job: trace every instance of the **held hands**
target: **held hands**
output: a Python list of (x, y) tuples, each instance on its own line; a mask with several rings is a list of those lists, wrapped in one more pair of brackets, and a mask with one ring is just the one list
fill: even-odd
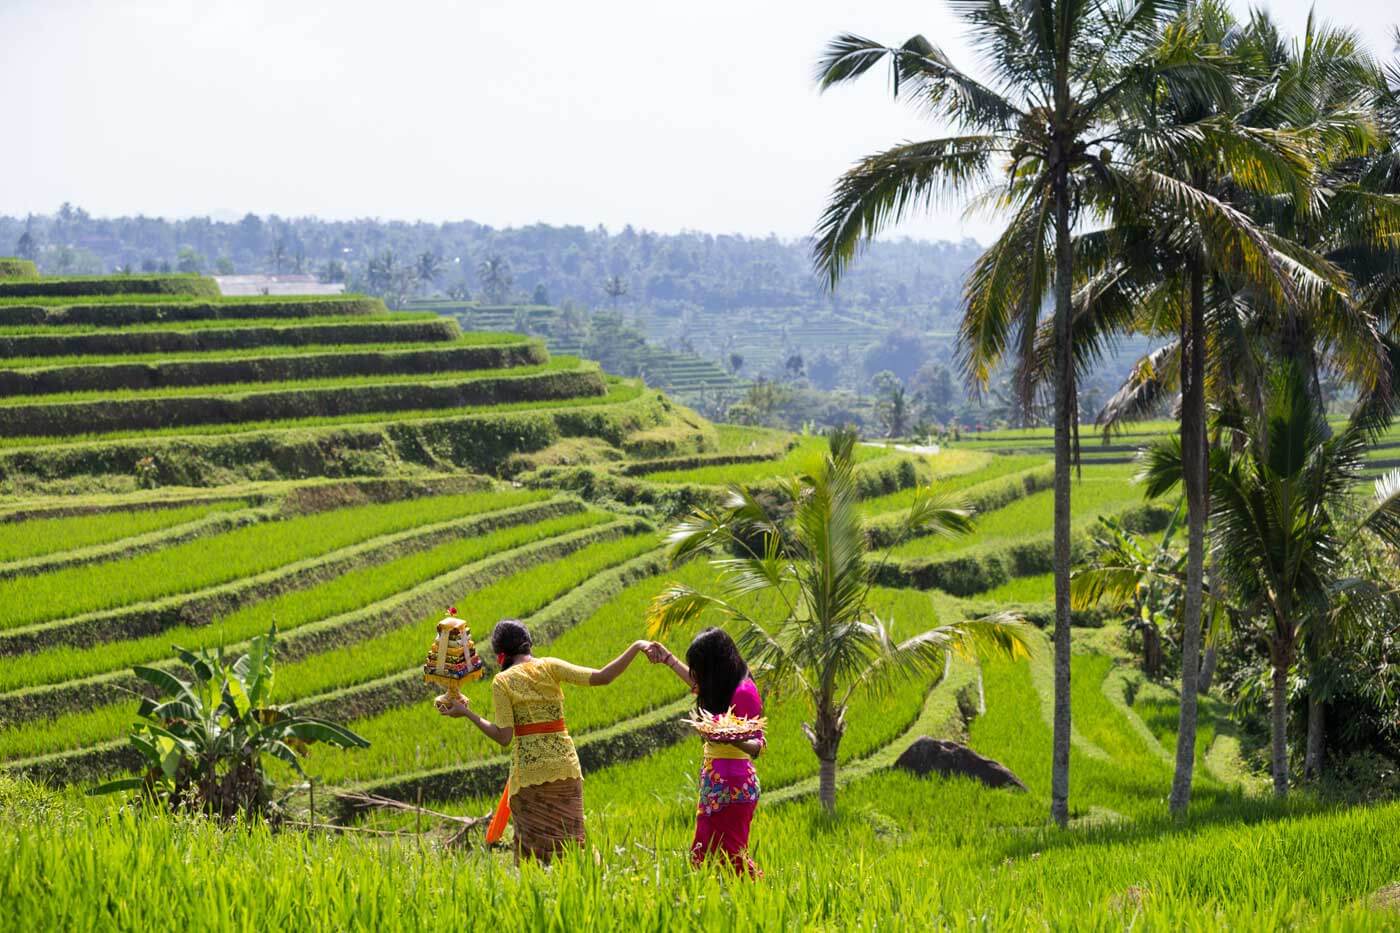
[(645, 646), (642, 649), (651, 663), (666, 663), (671, 659), (672, 655), (670, 651), (662, 644), (658, 642), (643, 642), (639, 643)]

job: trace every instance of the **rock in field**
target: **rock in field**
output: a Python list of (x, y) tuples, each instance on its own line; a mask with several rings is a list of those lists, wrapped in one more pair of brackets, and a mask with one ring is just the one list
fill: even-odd
[(1026, 787), (1016, 775), (1001, 763), (980, 755), (964, 745), (955, 742), (939, 740), (925, 736), (917, 739), (897, 760), (894, 765), (922, 777), (935, 772), (944, 776), (960, 775), (973, 778), (991, 788), (1010, 787), (1025, 791)]

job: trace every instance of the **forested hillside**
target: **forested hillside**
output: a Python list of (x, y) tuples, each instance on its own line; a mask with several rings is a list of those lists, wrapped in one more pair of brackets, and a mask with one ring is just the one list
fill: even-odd
[[(414, 307), (454, 316), (469, 328), (505, 329), (547, 338), (559, 353), (585, 353), (615, 374), (638, 378), (673, 393), (709, 416), (790, 427), (856, 424), (872, 432), (898, 434), (913, 426), (1020, 423), (1009, 394), (998, 385), (980, 398), (965, 392), (954, 348), (962, 281), (980, 247), (972, 241), (934, 243), (904, 239), (876, 242), (835, 292), (828, 292), (813, 270), (808, 241), (689, 232), (674, 234), (539, 224), (502, 230), (468, 221), (438, 224), (367, 220), (345, 222), (248, 214), (238, 221), (96, 218), (66, 203), (54, 215), (0, 218), (0, 242), (47, 274), (154, 273), (301, 273), (384, 299), (393, 308)], [(1082, 378), (1081, 395), (1089, 413), (1115, 391), (1142, 345), (1134, 344), (1109, 355)], [(909, 412), (889, 423), (889, 395), (906, 391)]]
[[(469, 221), (438, 224), (372, 220), (341, 221), (249, 215), (234, 223), (201, 218), (174, 221), (142, 217), (98, 218), (66, 203), (53, 215), (0, 218), (0, 245), (36, 262), (44, 274), (92, 274), (125, 270), (231, 274), (235, 272), (306, 273), (376, 294), (396, 289), (409, 294), (436, 293), (487, 298), (497, 304), (543, 297), (537, 303), (573, 302), (590, 306), (645, 306), (659, 312), (722, 311), (740, 308), (832, 308), (882, 316), (918, 314), (933, 326), (955, 314), (960, 279), (980, 248), (974, 241), (928, 243), (904, 239), (876, 244), (836, 294), (828, 297), (814, 273), (805, 241), (690, 232), (674, 234), (539, 224), (502, 230)], [(489, 273), (483, 264), (494, 257), (503, 263)]]

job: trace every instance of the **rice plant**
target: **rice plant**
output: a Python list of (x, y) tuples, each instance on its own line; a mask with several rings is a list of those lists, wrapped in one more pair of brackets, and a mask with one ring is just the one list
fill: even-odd
[[(201, 648), (232, 644), (243, 639), (247, 630), (260, 631), (275, 621), (283, 632), (339, 613), (366, 608), (415, 584), (512, 548), (606, 521), (605, 513), (582, 512), (532, 524), (510, 527), (477, 538), (451, 542), (428, 552), (348, 574), (325, 584), (249, 607), (209, 627), (168, 631), (146, 639), (103, 646), (84, 652), (55, 652), (34, 656), (35, 666), (55, 682), (93, 673), (82, 665), (112, 670), (171, 655), (171, 644)], [(408, 626), (278, 666), (277, 701), (289, 701), (409, 669), (422, 649), (423, 630), (438, 619), (435, 615), (420, 627)], [(655, 546), (646, 534), (585, 546), (563, 561), (551, 562), (506, 577), (458, 601), (459, 612), (494, 609), (526, 614), (604, 569)], [(134, 713), (135, 701), (120, 701), (0, 730), (0, 759), (16, 759), (79, 748), (118, 738)], [(27, 679), (24, 663), (6, 664), (5, 673), (14, 679)], [(74, 664), (65, 677), (64, 660)]]
[[(747, 483), (804, 472), (819, 460), (826, 447), (826, 440), (822, 437), (805, 437), (781, 459), (751, 463), (704, 466), (692, 469), (663, 471), (647, 474), (645, 478), (649, 482), (668, 484), (686, 483), (704, 485), (723, 485)], [(862, 445), (856, 448), (856, 462), (865, 462), (892, 454), (886, 448)]]
[(149, 600), (227, 582), (384, 535), (422, 525), (541, 500), (548, 493), (520, 490), (481, 492), (361, 506), (246, 527), (129, 558), (79, 566), (10, 580), (0, 590), (0, 630)]
[[(502, 551), (608, 521), (610, 514), (590, 510), (508, 527), (464, 538), (453, 537), (435, 547), (382, 563), (369, 563), (316, 585), (253, 602), (204, 625), (171, 628), (146, 637), (94, 645), (62, 646), (19, 657), (0, 657), (0, 691), (72, 680), (127, 668), (170, 656), (173, 643), (191, 650), (237, 643), (266, 631), (274, 621), (283, 634), (322, 619), (369, 606), (433, 578)], [(278, 672), (279, 680), (286, 681), (286, 664)]]
[(192, 522), (216, 513), (235, 511), (247, 507), (248, 503), (240, 499), (172, 508), (139, 508), (108, 511), (93, 514), (30, 519), (0, 523), (0, 563), (27, 559), (100, 545), (165, 529)]
[(1075, 754), (1080, 808), (1069, 831), (1050, 829), (1043, 820), (1049, 770), (1027, 766), (1049, 747), (1049, 730), (1039, 716), (1040, 695), (1026, 664), (993, 664), (986, 671), (988, 713), (971, 725), (973, 745), (1013, 766), (1031, 792), (990, 791), (972, 782), (879, 772), (845, 788), (846, 811), (834, 819), (821, 816), (816, 800), (760, 806), (751, 838), (766, 877), (760, 885), (690, 868), (686, 853), (693, 827), (695, 748), (678, 746), (670, 763), (650, 771), (628, 765), (590, 774), (585, 783), (589, 849), (559, 859), (548, 872), (528, 863), (516, 871), (505, 853), (336, 834), (273, 833), (257, 826), (222, 831), (207, 822), (86, 812), (80, 803), (0, 779), (0, 843), (7, 853), (8, 871), (0, 875), (0, 927), (238, 927), (275, 923), (300, 928), (377, 926), (436, 927), (460, 919), (460, 878), (472, 877), (472, 917), (504, 930), (570, 930), (581, 916), (599, 928), (708, 930), (742, 924), (753, 929), (846, 928), (864, 918), (918, 917), (919, 926), (986, 929), (1381, 929), (1394, 921), (1371, 895), (1395, 883), (1393, 841), (1400, 828), (1400, 804), (1343, 810), (1217, 795), (1188, 832), (1140, 814), (1138, 769), (1158, 768), (1132, 748), (1133, 737), (1111, 705), (1093, 706), (1102, 660), (1076, 666), (1077, 696), (1104, 724), (1093, 740), (1126, 756), (1122, 761)]
[[(1002, 544), (1025, 540), (1037, 534), (1048, 534), (1051, 530), (1053, 490), (1046, 490), (1017, 500), (1002, 508), (977, 516), (975, 534), (970, 541), (936, 537), (915, 538), (897, 548), (894, 553), (901, 557), (923, 557), (948, 554), (971, 549), (982, 550)], [(1091, 527), (1099, 515), (1121, 510), (1144, 502), (1143, 489), (1130, 482), (1135, 468), (1130, 465), (1085, 467), (1083, 480), (1076, 481), (1073, 528)]]

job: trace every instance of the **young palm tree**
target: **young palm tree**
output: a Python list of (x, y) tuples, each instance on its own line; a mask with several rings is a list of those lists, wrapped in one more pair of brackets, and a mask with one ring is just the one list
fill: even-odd
[[(837, 759), (849, 704), (863, 692), (880, 691), (900, 677), (921, 677), (944, 669), (950, 651), (971, 655), (994, 652), (1013, 657), (1028, 655), (1021, 622), (1006, 614), (938, 626), (899, 641), (868, 604), (879, 566), (870, 560), (868, 538), (860, 514), (853, 451), (856, 435), (842, 431), (831, 436), (829, 453), (810, 475), (790, 479), (784, 490), (795, 511), (786, 523), (741, 486), (731, 488), (728, 500), (720, 511), (697, 510), (675, 526), (670, 535), (670, 557), (676, 562), (707, 553), (719, 574), (717, 593), (709, 595), (676, 583), (657, 596), (648, 611), (649, 631), (657, 635), (692, 622), (705, 612), (714, 612), (734, 626), (737, 642), (767, 689), (796, 691), (806, 698), (812, 718), (803, 728), (820, 764), (820, 799), (829, 813), (835, 809)], [(954, 534), (970, 530), (970, 514), (924, 487), (900, 523), (896, 543), (918, 532)], [(764, 611), (746, 609), (756, 597), (776, 609), (776, 618), (762, 618)]]
[[(1082, 218), (1141, 185), (1116, 167), (1113, 150), (1150, 109), (1159, 83), (1194, 94), (1221, 81), (1213, 68), (1190, 51), (1161, 43), (1162, 30), (1186, 7), (1184, 0), (1090, 3), (1079, 0), (959, 0), (952, 4), (967, 22), (992, 76), (989, 84), (972, 78), (922, 35), (894, 48), (851, 34), (833, 39), (819, 65), (818, 82), (823, 89), (857, 78), (882, 61), (890, 62), (893, 89), (924, 112), (959, 129), (958, 135), (900, 145), (861, 160), (839, 180), (816, 231), (815, 261), (834, 285), (861, 245), (914, 208), (927, 207), (948, 195), (965, 195), (1009, 215), (1007, 229), (976, 263), (965, 289), (966, 312), (961, 332), (968, 378), (983, 385), (1015, 340), (1023, 360), (1030, 360), (1045, 296), (1053, 294), (1054, 479), (1055, 699), (1051, 813), (1060, 826), (1068, 822), (1070, 724), (1070, 478), (1072, 437), (1078, 432), (1071, 320), (1074, 259), (1071, 231)], [(1020, 379), (1022, 407), (1031, 405), (1032, 378)]]
[[(1343, 552), (1348, 541), (1359, 535), (1373, 535), (1390, 548), (1400, 548), (1400, 471), (1376, 481), (1372, 501), (1360, 509), (1353, 491), (1364, 475), (1367, 451), (1389, 421), (1389, 405), (1373, 401), (1360, 406), (1343, 430), (1331, 436), (1324, 409), (1313, 394), (1306, 368), (1290, 360), (1271, 377), (1262, 413), (1238, 407), (1222, 413), (1218, 423), (1230, 442), (1211, 451), (1212, 554), (1215, 572), (1227, 581), (1245, 617), (1264, 618), (1272, 668), (1272, 768), (1276, 795), (1285, 796), (1289, 785), (1287, 734), (1287, 688), (1289, 672), (1306, 640), (1330, 628), (1336, 611), (1365, 611), (1377, 594), (1373, 584), (1348, 576)], [(1174, 438), (1145, 449), (1143, 476), (1151, 495), (1167, 494), (1183, 479), (1181, 439)]]

